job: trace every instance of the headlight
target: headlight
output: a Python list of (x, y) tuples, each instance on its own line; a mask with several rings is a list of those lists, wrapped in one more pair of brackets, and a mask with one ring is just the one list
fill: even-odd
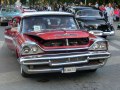
[(107, 41), (100, 41), (96, 42), (94, 44), (93, 43), (89, 49), (90, 50), (108, 50)]
[(40, 47), (37, 46), (32, 46), (31, 49), (34, 53), (38, 52), (38, 48)]
[(29, 48), (31, 47), (25, 46), (23, 49), (24, 54), (25, 53), (29, 53), (31, 49)]
[(1, 17), (1, 21), (4, 20), (6, 20), (6, 17)]
[(93, 31), (89, 31), (89, 33), (94, 34), (94, 32)]
[(21, 53), (23, 55), (34, 54), (43, 53), (43, 49), (42, 51), (38, 45), (26, 45), (24, 46), (23, 47)]

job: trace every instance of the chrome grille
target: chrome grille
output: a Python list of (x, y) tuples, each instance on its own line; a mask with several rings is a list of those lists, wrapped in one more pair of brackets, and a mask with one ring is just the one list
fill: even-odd
[(83, 61), (87, 59), (87, 57), (77, 57), (73, 58), (69, 58), (61, 59), (54, 60), (50, 60), (52, 64), (53, 63), (63, 63), (70, 62)]
[(43, 45), (47, 47), (51, 47), (60, 46), (73, 46), (86, 45), (89, 43), (89, 38), (68, 38), (70, 39), (66, 39), (52, 40), (47, 40), (43, 42)]

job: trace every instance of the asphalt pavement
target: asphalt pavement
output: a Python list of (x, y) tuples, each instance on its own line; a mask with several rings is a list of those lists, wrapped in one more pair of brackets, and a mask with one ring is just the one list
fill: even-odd
[[(4, 41), (4, 28), (6, 27), (0, 27), (0, 90), (120, 90), (120, 30), (116, 30), (115, 32), (116, 32), (115, 36), (112, 36), (107, 38), (109, 42), (109, 50), (111, 53), (111, 58), (109, 59), (108, 60), (107, 64), (102, 68), (99, 69), (95, 72), (94, 73), (85, 71), (77, 72), (78, 73), (64, 74), (57, 73), (49, 74), (37, 74), (30, 78), (25, 78), (21, 76), (20, 71), (20, 67), (14, 55), (7, 47)], [(115, 22), (114, 25), (117, 25)]]

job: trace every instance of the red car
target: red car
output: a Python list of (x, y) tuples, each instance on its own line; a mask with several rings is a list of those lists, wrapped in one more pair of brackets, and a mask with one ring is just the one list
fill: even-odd
[(13, 18), (16, 20), (12, 20), (11, 25), (5, 29), (5, 40), (7, 45), (10, 49), (16, 53), (17, 59), (21, 66), (21, 72), (22, 76), (26, 77), (30, 75), (31, 74), (44, 73), (59, 72), (64, 73), (68, 73), (75, 72), (81, 70), (86, 70), (95, 71), (99, 68), (105, 65), (106, 61), (110, 57), (110, 53), (108, 51), (108, 44), (107, 40), (95, 36), (83, 30), (81, 30), (73, 15), (69, 13), (61, 12), (57, 12), (43, 11), (43, 12), (23, 13), (20, 18)]

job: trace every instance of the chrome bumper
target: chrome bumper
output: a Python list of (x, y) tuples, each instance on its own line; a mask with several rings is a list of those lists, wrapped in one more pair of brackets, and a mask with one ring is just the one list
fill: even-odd
[[(77, 53), (79, 52), (73, 53), (67, 53), (61, 54), (57, 55), (59, 54), (49, 55), (39, 55), (27, 56), (19, 58), (18, 60), (22, 67), (25, 72), (30, 74), (37, 73), (46, 73), (50, 72), (48, 73), (53, 72), (62, 72), (64, 67), (75, 67), (77, 71), (78, 70), (85, 70), (96, 69), (100, 67), (104, 66), (107, 60), (110, 56), (110, 53), (108, 52), (104, 52), (101, 51), (97, 52), (93, 52), (79, 53), (81, 52)], [(95, 61), (99, 60), (103, 60), (103, 62), (102, 63), (87, 65), (88, 62), (93, 60)], [(39, 64), (39, 66), (43, 65), (47, 65), (50, 67), (44, 68), (36, 68), (38, 69), (32, 68), (28, 68), (28, 66), (35, 67), (33, 66), (38, 66)], [(82, 58), (80, 57), (85, 57), (87, 58), (83, 60), (73, 61), (69, 61), (70, 58), (79, 58), (77, 57)], [(65, 59), (67, 58), (69, 60), (65, 62), (60, 62), (52, 63), (53, 60), (57, 60), (55, 61)], [(86, 65), (81, 65), (84, 64)]]
[(106, 36), (111, 36), (115, 34), (115, 31), (110, 31), (112, 32), (103, 32), (103, 35)]
[(92, 35), (93, 34), (96, 36), (111, 36), (115, 34), (115, 31), (107, 32), (100, 31), (94, 30), (96, 31), (92, 31)]
[[(22, 66), (25, 72), (29, 74), (33, 74), (44, 73), (50, 73), (59, 72), (63, 73), (63, 67), (59, 68), (53, 68), (49, 69), (51, 68), (47, 69), (29, 69), (28, 67), (24, 66)], [(102, 67), (106, 64), (106, 61), (101, 64), (96, 65), (82, 66), (77, 67), (75, 66), (73, 67), (76, 67), (76, 71), (90, 70), (96, 69)]]

